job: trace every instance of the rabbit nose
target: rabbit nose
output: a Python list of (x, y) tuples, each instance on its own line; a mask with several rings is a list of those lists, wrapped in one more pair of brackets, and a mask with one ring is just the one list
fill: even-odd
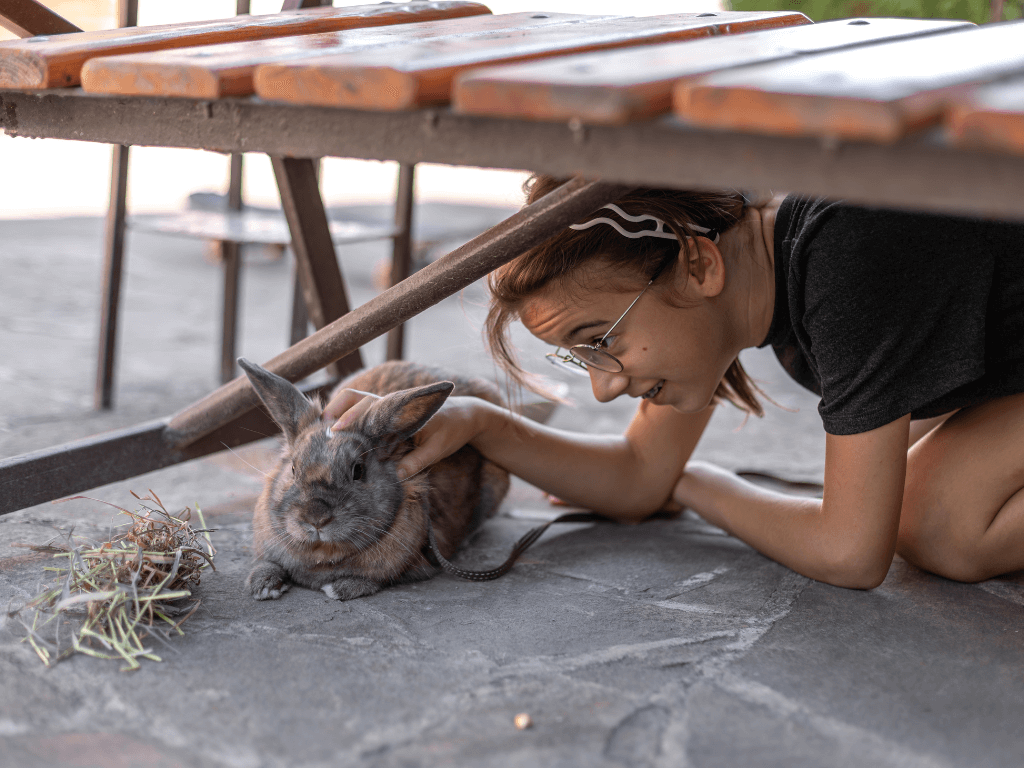
[(322, 507), (307, 510), (304, 516), (309, 524), (319, 530), (328, 524), (333, 520), (334, 516), (333, 512), (328, 508)]

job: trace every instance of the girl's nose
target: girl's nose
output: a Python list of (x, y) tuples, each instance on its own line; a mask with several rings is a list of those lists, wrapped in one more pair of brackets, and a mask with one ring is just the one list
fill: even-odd
[(627, 390), (629, 383), (629, 377), (622, 373), (614, 373), (601, 371), (591, 367), (588, 371), (590, 375), (593, 393), (598, 401), (603, 403), (612, 401)]

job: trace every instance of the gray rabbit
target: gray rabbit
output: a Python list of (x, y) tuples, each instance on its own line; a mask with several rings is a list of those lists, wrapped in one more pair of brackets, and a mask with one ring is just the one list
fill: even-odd
[(509, 487), (508, 472), (486, 459), (470, 445), (401, 483), (396, 476), (396, 463), (413, 448), (412, 438), (451, 395), (473, 395), (499, 405), (503, 402), (495, 386), (483, 380), (454, 376), (409, 362), (391, 362), (357, 373), (339, 385), (383, 396), (358, 421), (342, 432), (328, 433), (329, 423), (321, 420), (322, 407), (308, 400), (288, 381), (243, 359), (239, 363), (286, 439), (284, 449), (256, 505), (253, 522), (255, 562), (245, 584), (256, 600), (278, 599), (293, 583), (320, 590), (333, 599), (346, 600), (373, 594), (388, 585), (427, 579), (438, 571), (427, 555), (427, 520), (432, 526), (440, 552), (449, 559), (468, 534), (496, 512)]

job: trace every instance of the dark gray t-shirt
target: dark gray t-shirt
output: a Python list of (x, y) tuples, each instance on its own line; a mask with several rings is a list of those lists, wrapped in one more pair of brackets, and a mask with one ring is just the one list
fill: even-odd
[(839, 202), (788, 195), (778, 211), (775, 232), (776, 300), (771, 328), (762, 346), (771, 345), (784, 368), (796, 381), (822, 397), (819, 410), (826, 432), (839, 435), (867, 432), (910, 413), (913, 418), (927, 418), (1024, 390), (1024, 224), (859, 207)]

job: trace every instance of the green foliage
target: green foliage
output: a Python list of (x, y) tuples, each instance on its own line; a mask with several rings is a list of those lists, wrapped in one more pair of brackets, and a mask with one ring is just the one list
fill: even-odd
[[(991, 8), (989, 0), (731, 0), (731, 9), (738, 11), (794, 10), (803, 13), (814, 21), (862, 16), (889, 17), (905, 17), (963, 19), (983, 24), (990, 20)], [(1003, 19), (1016, 19), (1022, 16), (1022, 0), (1006, 0), (1003, 9)]]

